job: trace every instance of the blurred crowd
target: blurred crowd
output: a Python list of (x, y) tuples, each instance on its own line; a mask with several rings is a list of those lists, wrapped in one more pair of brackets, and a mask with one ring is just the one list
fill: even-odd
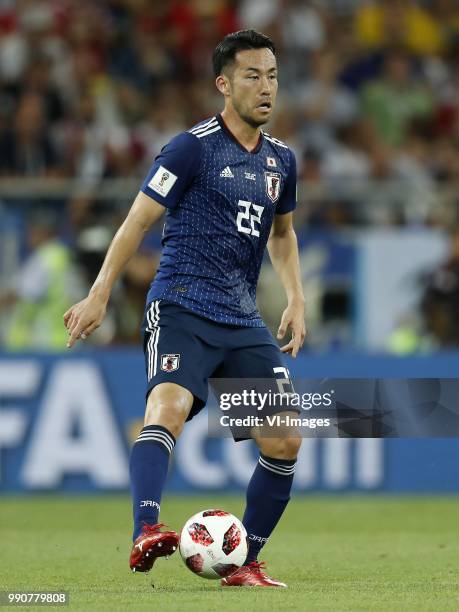
[[(95, 190), (52, 202), (59, 207), (60, 233), (79, 255), (84, 285), (92, 281), (110, 237), (125, 212), (127, 203), (96, 197), (100, 179), (138, 179), (139, 183), (163, 145), (174, 135), (220, 109), (222, 104), (211, 75), (211, 54), (217, 42), (228, 32), (253, 27), (273, 37), (278, 49), (280, 88), (277, 112), (268, 130), (291, 145), (296, 152), (300, 179), (307, 188), (301, 190), (297, 226), (337, 227), (370, 223), (394, 224), (455, 225), (459, 190), (447, 188), (459, 181), (459, 2), (451, 0), (0, 0), (0, 178), (79, 178)], [(123, 316), (115, 314), (113, 326), (120, 341), (137, 338), (133, 323), (158, 256), (157, 244), (145, 245), (127, 271), (119, 298), (123, 303)]]
[(228, 32), (253, 26), (272, 36), (278, 46), (281, 81), (279, 108), (271, 130), (294, 147), (300, 162), (300, 176), (312, 180), (415, 177), (426, 183), (459, 178), (459, 6), (456, 0), (415, 1), (411, 0), (358, 1), (334, 0), (169, 0), (1, 0), (0, 7), (0, 173), (4, 176), (68, 176), (94, 180), (104, 177), (142, 177), (161, 147), (177, 132), (214, 113), (222, 104), (213, 83), (210, 60), (213, 47)]

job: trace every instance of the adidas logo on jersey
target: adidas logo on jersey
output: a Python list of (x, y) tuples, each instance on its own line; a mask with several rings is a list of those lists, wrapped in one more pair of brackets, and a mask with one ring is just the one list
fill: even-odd
[(227, 166), (221, 171), (220, 176), (221, 177), (230, 178), (234, 178), (234, 176), (229, 166)]

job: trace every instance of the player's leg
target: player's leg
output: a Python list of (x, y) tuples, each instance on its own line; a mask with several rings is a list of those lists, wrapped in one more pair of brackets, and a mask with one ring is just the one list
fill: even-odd
[[(262, 432), (254, 432), (253, 436), (260, 451), (259, 459), (248, 485), (246, 496), (246, 507), (242, 521), (248, 534), (248, 553), (244, 566), (227, 578), (222, 579), (222, 586), (243, 586), (286, 587), (286, 584), (269, 576), (264, 569), (264, 564), (258, 561), (258, 556), (262, 548), (267, 542), (279, 521), (290, 499), (290, 495), (296, 463), (296, 458), (302, 441), (292, 430), (277, 438), (265, 437)], [(296, 413), (280, 413), (282, 417), (286, 415), (296, 416)]]
[(133, 539), (137, 538), (141, 530), (143, 523), (154, 524), (158, 522), (161, 496), (167, 474), (170, 455), (193, 404), (194, 398), (189, 390), (173, 383), (163, 383), (156, 386), (149, 395), (146, 409), (144, 426), (135, 442), (131, 452), (130, 469), (134, 515), (134, 528)]
[[(279, 521), (289, 501), (297, 457), (301, 442), (298, 431), (285, 427), (279, 428), (274, 438), (273, 432), (258, 428), (252, 430), (252, 435), (260, 451), (259, 460), (247, 487), (246, 500), (246, 507), (243, 517), (243, 523), (247, 531), (249, 540), (249, 548), (245, 566), (226, 579), (221, 580), (224, 586), (286, 586), (285, 584), (271, 578), (264, 573), (257, 560), (259, 552), (268, 540)], [(224, 374), (229, 378), (264, 379), (275, 379), (275, 373), (279, 367), (284, 367), (282, 354), (274, 341), (270, 342), (271, 336), (267, 330), (255, 330), (251, 333), (255, 339), (265, 333), (267, 342), (263, 344), (242, 347), (229, 356), (231, 360)], [(281, 415), (297, 416), (296, 412), (290, 413), (282, 412)]]
[[(268, 540), (279, 521), (289, 501), (294, 474), (297, 456), (301, 443), (301, 439), (295, 431), (287, 430), (278, 438), (267, 437), (260, 428), (253, 436), (260, 452), (259, 459), (247, 489), (247, 504), (243, 519), (243, 523), (247, 531), (249, 539), (249, 549), (246, 564), (257, 561), (259, 552)], [(280, 415), (298, 416), (295, 413), (285, 412)]]
[(187, 419), (204, 405), (207, 397), (207, 377), (214, 368), (217, 355), (208, 349), (194, 333), (187, 313), (177, 305), (152, 303), (146, 315), (144, 342), (147, 376), (147, 403), (144, 426), (133, 446), (130, 459), (130, 472), (133, 503), (134, 527), (133, 537), (134, 545), (131, 553), (130, 566), (135, 571), (149, 571), (157, 557), (167, 555), (174, 551), (178, 543), (178, 535), (174, 532), (161, 532), (158, 522), (162, 492), (166, 481), (170, 455)]
[(133, 505), (134, 525), (133, 539), (134, 543), (130, 559), (130, 566), (133, 571), (149, 571), (157, 557), (173, 554), (178, 546), (178, 534), (173, 531), (160, 531), (161, 526), (158, 522), (162, 493), (166, 480), (171, 452), (193, 405), (194, 397), (188, 389), (172, 383), (162, 383), (154, 387), (149, 395), (145, 416), (145, 424), (133, 446), (130, 459), (130, 475)]

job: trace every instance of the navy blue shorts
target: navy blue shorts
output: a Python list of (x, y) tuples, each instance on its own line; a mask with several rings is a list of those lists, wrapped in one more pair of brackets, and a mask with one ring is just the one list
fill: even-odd
[(206, 403), (208, 395), (208, 378), (243, 378), (276, 379), (273, 368), (285, 367), (283, 355), (273, 337), (266, 327), (243, 327), (218, 323), (200, 316), (178, 304), (164, 301), (153, 301), (147, 307), (142, 325), (143, 339), (147, 377), (147, 396), (156, 385), (165, 382), (172, 382), (189, 390), (194, 395), (194, 402), (188, 420), (198, 413)]

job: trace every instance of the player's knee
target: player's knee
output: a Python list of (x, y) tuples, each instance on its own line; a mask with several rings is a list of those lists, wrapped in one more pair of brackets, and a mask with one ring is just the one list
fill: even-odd
[(301, 444), (302, 439), (299, 437), (285, 437), (281, 438), (265, 438), (257, 440), (257, 443), (262, 454), (269, 457), (280, 459), (294, 459), (297, 457)]
[(286, 438), (283, 440), (284, 444), (284, 448), (283, 448), (285, 455), (287, 459), (295, 459), (297, 456), (301, 446), (302, 439), (298, 437), (293, 437), (291, 438)]
[(189, 391), (177, 385), (165, 383), (155, 387), (149, 395), (145, 415), (145, 425), (161, 425), (170, 431), (175, 438), (179, 436), (193, 404), (193, 396)]

